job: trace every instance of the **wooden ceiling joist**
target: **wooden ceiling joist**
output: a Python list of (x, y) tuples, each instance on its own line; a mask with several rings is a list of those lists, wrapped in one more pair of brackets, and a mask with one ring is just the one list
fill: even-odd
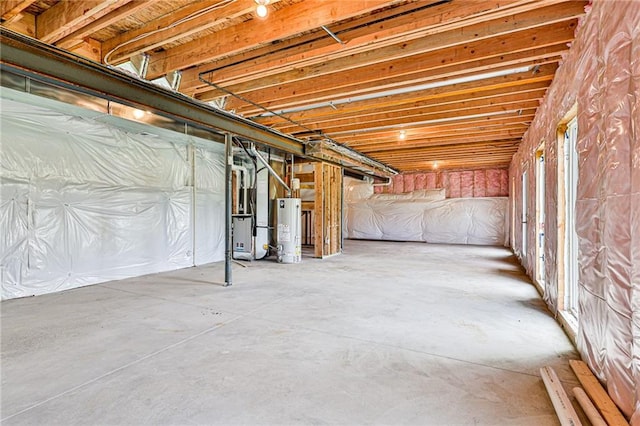
[(0, 3), (0, 18), (3, 24), (7, 24), (12, 22), (16, 19), (19, 19), (21, 13), (37, 0), (5, 0)]
[[(452, 11), (445, 3), (433, 1), (411, 2), (393, 9), (332, 25), (330, 29), (344, 41), (343, 45), (338, 44), (322, 31), (315, 31), (301, 38), (289, 39), (279, 43), (276, 50), (272, 47), (267, 49), (252, 51), (244, 55), (236, 55), (230, 58), (199, 66), (185, 72), (184, 90), (190, 90), (203, 85), (198, 79), (198, 74), (210, 70), (215, 70), (211, 78), (226, 85), (237, 84), (245, 81), (258, 79), (281, 72), (311, 65), (370, 49), (372, 44), (380, 46), (396, 43), (399, 36), (406, 40), (408, 34), (413, 38), (421, 37), (425, 30), (445, 26), (452, 27), (468, 21), (463, 18), (476, 17), (489, 11), (504, 10), (506, 4), (520, 5), (523, 0), (511, 0), (507, 2), (498, 0), (466, 3)], [(447, 20), (443, 20), (443, 13), (447, 13)], [(415, 34), (416, 30), (422, 33)]]
[(93, 21), (129, 3), (132, 0), (110, 0), (106, 1), (98, 0), (79, 0), (77, 1), (63, 1), (59, 2), (36, 18), (36, 30), (37, 38), (46, 43), (54, 43), (69, 34), (74, 32), (87, 25)]
[(316, 29), (324, 25), (330, 25), (338, 17), (344, 19), (368, 13), (376, 9), (398, 3), (402, 0), (355, 0), (335, 2), (327, 2), (323, 0), (307, 0), (271, 13), (270, 25), (266, 26), (259, 20), (252, 20), (242, 24), (242, 29), (232, 28), (227, 31), (212, 34), (176, 47), (152, 56), (149, 65), (150, 78), (154, 78), (175, 70), (180, 70), (206, 62), (212, 61), (219, 57), (231, 55), (240, 51), (294, 36), (298, 33), (305, 32)]
[[(530, 124), (562, 58), (573, 38), (587, 1), (546, 0), (270, 0), (268, 17), (257, 19), (254, 0), (212, 0), (159, 2), (148, 0), (6, 0), (0, 3), (3, 26), (65, 49), (116, 65), (144, 52), (149, 59), (148, 81), (181, 70), (180, 92), (203, 102), (216, 101), (217, 106), (282, 132), (315, 141), (327, 136), (368, 156), (403, 171), (505, 167)], [(257, 104), (285, 115), (286, 119), (266, 113)], [(244, 97), (249, 103), (229, 95), (227, 90)]]
[[(183, 7), (171, 14), (163, 16), (137, 29), (105, 41), (103, 48), (105, 55), (109, 55), (108, 62), (116, 64), (122, 62), (139, 53), (150, 52), (161, 46), (192, 35), (218, 25), (223, 22), (251, 13), (255, 10), (255, 2), (251, 0), (240, 0), (233, 2), (217, 0), (206, 0)], [(273, 4), (279, 0), (273, 0)]]
[[(508, 45), (508, 51), (502, 53), (511, 53), (531, 49), (532, 45), (543, 46), (572, 40), (576, 25), (575, 12), (570, 14), (568, 20), (542, 25), (545, 21), (538, 17), (537, 11), (526, 12), (524, 18), (517, 15), (511, 19), (498, 20), (486, 28), (478, 24), (479, 28), (461, 28), (440, 34), (436, 37), (425, 37), (346, 56), (311, 66), (299, 68), (228, 87), (230, 91), (240, 94), (271, 87), (278, 87), (285, 82), (290, 85), (298, 81), (382, 63), (398, 63), (419, 61), (420, 69), (429, 69), (446, 65), (442, 58), (458, 58), (445, 50), (461, 46), (469, 52), (473, 60), (484, 57), (495, 56), (495, 45)], [(424, 55), (435, 50), (439, 54), (415, 59), (414, 55)], [(212, 79), (218, 84), (224, 83), (213, 75)], [(263, 100), (250, 98), (256, 102), (263, 104)], [(543, 26), (545, 30), (539, 31), (538, 26)], [(361, 71), (357, 75), (367, 74)], [(491, 38), (491, 43), (485, 42)]]
[[(499, 37), (491, 42), (476, 42), (466, 45), (454, 47), (372, 66), (320, 76), (308, 75), (303, 81), (298, 77), (293, 77), (290, 83), (285, 74), (280, 85), (251, 92), (245, 92), (235, 87), (228, 88), (233, 92), (241, 94), (254, 102), (272, 109), (290, 108), (310, 103), (337, 99), (363, 93), (378, 91), (382, 88), (393, 88), (415, 83), (416, 79), (423, 82), (433, 81), (444, 76), (449, 77), (458, 76), (473, 72), (479, 74), (504, 66), (502, 62), (504, 55), (556, 45), (572, 40), (574, 28), (571, 24), (554, 24), (541, 34), (535, 30), (529, 30), (510, 36)], [(260, 111), (235, 99), (230, 102), (229, 108), (236, 109), (249, 116)], [(480, 69), (474, 68), (473, 62), (493, 58), (492, 66), (483, 65)], [(501, 54), (496, 52), (494, 45), (508, 46), (510, 53)], [(523, 61), (510, 64), (509, 68), (516, 68), (529, 62)], [(391, 85), (390, 78), (402, 79), (400, 84)], [(202, 93), (198, 98), (204, 100), (208, 99), (209, 94)], [(557, 50), (551, 54), (555, 56), (561, 51)], [(446, 69), (449, 65), (452, 69)]]

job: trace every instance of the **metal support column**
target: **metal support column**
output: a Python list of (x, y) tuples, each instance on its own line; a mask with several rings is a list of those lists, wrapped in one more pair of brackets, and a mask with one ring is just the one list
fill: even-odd
[(232, 286), (232, 252), (233, 248), (232, 235), (232, 177), (233, 155), (232, 147), (233, 147), (232, 135), (228, 131), (225, 135), (225, 184), (226, 182), (225, 191), (225, 281), (224, 286)]

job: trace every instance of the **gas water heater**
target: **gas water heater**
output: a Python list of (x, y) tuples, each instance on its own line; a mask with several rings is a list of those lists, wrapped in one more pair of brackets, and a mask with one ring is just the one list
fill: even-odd
[(283, 263), (297, 263), (301, 262), (301, 199), (297, 198), (280, 198), (276, 200), (277, 206), (277, 261)]

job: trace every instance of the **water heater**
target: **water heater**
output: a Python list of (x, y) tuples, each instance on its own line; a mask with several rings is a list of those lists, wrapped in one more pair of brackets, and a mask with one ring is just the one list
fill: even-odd
[(276, 200), (277, 206), (277, 242), (278, 248), (277, 261), (283, 263), (297, 263), (301, 261), (301, 199), (297, 198), (281, 198)]

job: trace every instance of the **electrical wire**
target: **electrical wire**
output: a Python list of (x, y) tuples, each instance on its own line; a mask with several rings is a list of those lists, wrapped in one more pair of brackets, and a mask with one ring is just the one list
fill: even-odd
[(151, 35), (162, 32), (182, 24), (188, 22), (214, 10), (216, 10), (227, 6), (238, 0), (224, 0), (219, 3), (210, 6), (206, 8), (202, 9), (176, 21), (165, 27), (161, 28), (141, 34), (131, 39), (116, 46), (112, 49), (104, 56), (103, 60), (106, 65), (112, 66), (108, 61), (109, 57), (120, 48), (145, 38)]

